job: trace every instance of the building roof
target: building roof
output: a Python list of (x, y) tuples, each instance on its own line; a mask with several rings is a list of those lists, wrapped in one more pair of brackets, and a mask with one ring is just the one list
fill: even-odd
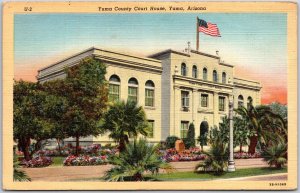
[(125, 53), (115, 51), (107, 50), (95, 47), (91, 47), (82, 51), (67, 57), (54, 63), (40, 69), (37, 71), (39, 72), (46, 69), (56, 65), (63, 62), (67, 60), (75, 57), (87, 52), (92, 51), (98, 50), (101, 51), (112, 53), (120, 55), (127, 56), (140, 59), (146, 60), (154, 62), (162, 62), (160, 61), (152, 58), (146, 57), (142, 57)]
[[(172, 53), (185, 56), (190, 57), (190, 54), (185, 52), (178, 51), (170, 49), (166, 49), (168, 50), (164, 50), (160, 52), (152, 54), (147, 57), (151, 58), (155, 58), (156, 59), (161, 56), (167, 54)], [(220, 56), (218, 56), (202, 52), (194, 50), (190, 50), (190, 52), (196, 54), (205, 56), (210, 57), (216, 59), (220, 59)], [(222, 65), (230, 67), (234, 67), (235, 66), (227, 63), (222, 62), (224, 61), (220, 61), (219, 64)]]

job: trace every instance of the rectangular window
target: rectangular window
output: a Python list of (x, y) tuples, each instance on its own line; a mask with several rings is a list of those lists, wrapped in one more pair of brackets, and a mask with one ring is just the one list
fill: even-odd
[(206, 94), (201, 94), (201, 107), (208, 107), (208, 95)]
[(187, 138), (188, 128), (188, 126), (189, 122), (187, 121), (181, 121), (180, 136), (182, 138)]
[(128, 87), (128, 100), (133, 101), (137, 103), (137, 91), (138, 93), (137, 89), (139, 88), (135, 87)]
[(120, 86), (115, 84), (109, 84), (109, 94), (108, 98), (110, 102), (118, 101), (119, 99), (119, 91), (120, 87), (119, 89)]
[(219, 100), (219, 111), (225, 111), (225, 97), (221, 97), (220, 95)]
[(189, 107), (189, 92), (187, 91), (182, 91), (181, 94), (182, 107)]
[(148, 122), (149, 128), (147, 137), (149, 138), (153, 138), (154, 136), (154, 120), (148, 120)]
[(154, 90), (152, 89), (147, 89), (146, 87), (145, 92), (145, 106), (147, 106), (154, 107)]

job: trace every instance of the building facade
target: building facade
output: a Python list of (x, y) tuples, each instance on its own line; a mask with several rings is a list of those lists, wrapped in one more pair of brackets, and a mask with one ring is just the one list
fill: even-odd
[[(222, 117), (228, 115), (228, 105), (230, 100), (232, 100), (235, 108), (241, 105), (247, 105), (251, 99), (254, 105), (259, 105), (261, 100), (260, 93), (261, 87), (259, 82), (234, 77), (234, 66), (221, 62), (220, 57), (216, 55), (207, 54), (193, 50), (189, 50), (185, 52), (180, 52), (172, 50), (167, 50), (146, 57), (142, 57), (95, 48), (91, 48), (82, 52), (39, 70), (37, 78), (40, 83), (59, 78), (66, 78), (63, 69), (67, 66), (77, 65), (84, 58), (93, 56), (103, 62), (107, 67), (107, 71), (106, 78), (109, 82), (109, 101), (122, 100), (133, 100), (145, 110), (148, 121), (151, 126), (152, 130), (148, 138), (149, 141), (154, 143), (164, 141), (168, 136), (175, 135), (182, 138), (186, 137), (189, 124), (194, 123), (196, 137), (207, 132), (209, 128), (220, 123)], [(103, 136), (82, 138), (81, 141), (87, 143), (110, 143), (111, 139), (106, 135)], [(67, 139), (67, 141), (73, 141), (73, 139)]]

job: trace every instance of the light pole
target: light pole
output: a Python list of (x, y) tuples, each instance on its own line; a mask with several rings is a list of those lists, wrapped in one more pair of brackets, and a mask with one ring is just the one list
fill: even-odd
[(228, 163), (228, 172), (234, 172), (235, 170), (235, 164), (233, 156), (233, 103), (231, 100), (229, 103), (229, 126), (230, 130), (229, 143), (229, 151), (230, 153)]

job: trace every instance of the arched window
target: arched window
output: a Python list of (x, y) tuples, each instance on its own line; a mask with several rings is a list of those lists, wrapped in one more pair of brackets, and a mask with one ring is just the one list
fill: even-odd
[(187, 67), (185, 63), (182, 63), (181, 66), (181, 75), (183, 76), (187, 76)]
[(192, 69), (192, 76), (193, 78), (197, 78), (198, 76), (197, 67), (195, 64)]
[(247, 99), (247, 108), (249, 109), (252, 104), (253, 100), (251, 96), (250, 95)]
[(218, 78), (217, 71), (215, 69), (213, 72), (213, 80), (214, 82), (218, 82)]
[(209, 126), (207, 121), (202, 121), (200, 125), (200, 143), (201, 147), (206, 146), (207, 144), (207, 138), (208, 130)]
[(205, 68), (203, 68), (203, 80), (207, 80), (207, 69)]
[(109, 101), (114, 102), (114, 101), (118, 101), (120, 97), (120, 78), (116, 75), (112, 75), (109, 79), (109, 95), (108, 97)]
[(138, 95), (138, 82), (136, 78), (130, 78), (128, 82), (128, 100), (133, 101), (137, 103)]
[(222, 74), (222, 83), (226, 84), (226, 73), (224, 71)]
[(155, 107), (154, 106), (154, 102), (155, 90), (155, 86), (153, 82), (154, 81), (148, 80), (145, 84), (145, 106)]
[(244, 99), (242, 95), (239, 95), (238, 98), (238, 107), (244, 106)]

